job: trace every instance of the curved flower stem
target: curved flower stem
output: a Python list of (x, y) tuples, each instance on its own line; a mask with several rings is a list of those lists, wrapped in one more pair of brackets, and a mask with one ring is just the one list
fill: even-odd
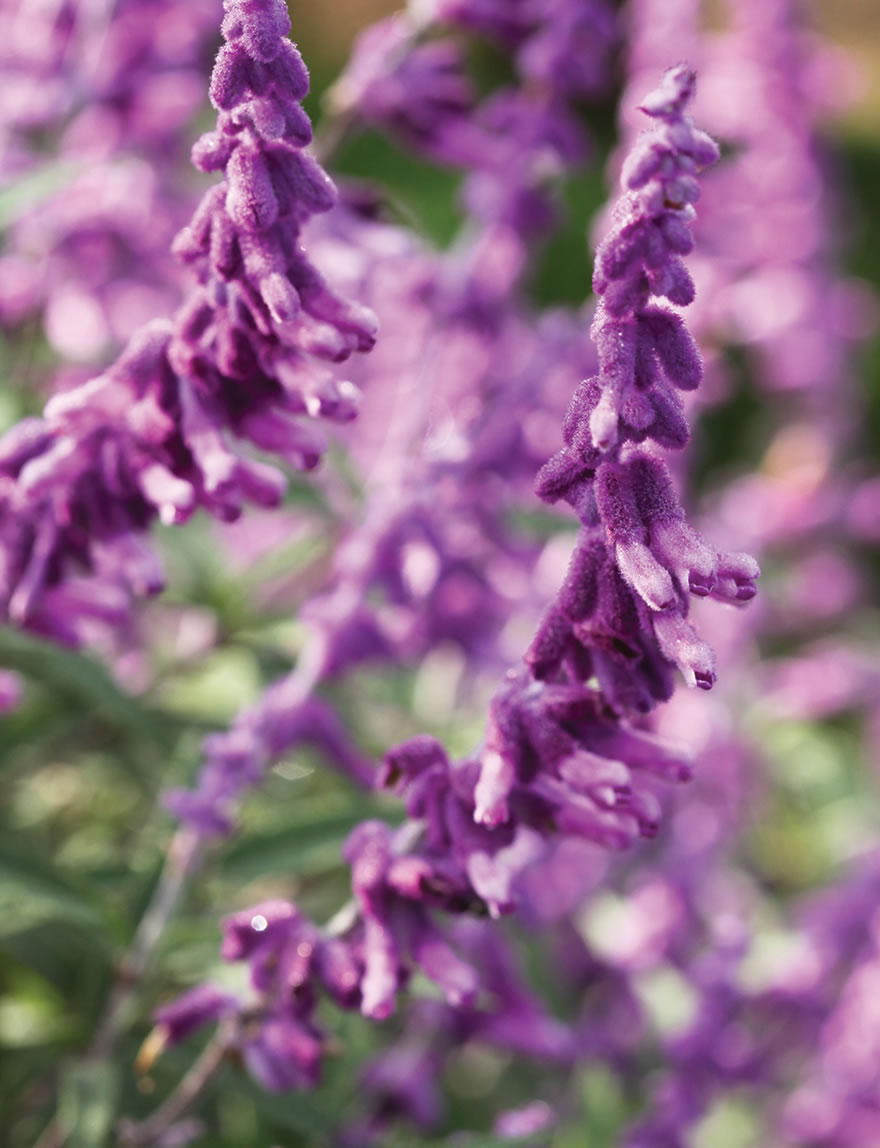
[(315, 132), (311, 146), (310, 151), (322, 166), (332, 161), (337, 155), (349, 137), (356, 124), (356, 117), (350, 113), (329, 111), (324, 113), (319, 126)]
[[(109, 1059), (123, 1026), (128, 1007), (137, 992), (144, 974), (190, 878), (200, 866), (203, 850), (200, 840), (189, 828), (178, 829), (167, 850), (165, 863), (151, 901), (142, 917), (130, 946), (120, 964), (117, 978), (83, 1060), (93, 1062)], [(69, 1133), (56, 1116), (45, 1129), (34, 1148), (63, 1148)]]
[(119, 1144), (129, 1148), (140, 1148), (154, 1143), (178, 1121), (198, 1098), (213, 1078), (236, 1041), (238, 1030), (237, 1019), (220, 1025), (212, 1038), (181, 1080), (177, 1087), (151, 1116), (141, 1123), (124, 1122), (119, 1131)]
[(87, 1053), (88, 1058), (102, 1059), (110, 1055), (122, 1026), (128, 1004), (137, 991), (144, 974), (167, 926), (174, 914), (190, 877), (200, 868), (203, 852), (203, 845), (199, 837), (188, 827), (181, 827), (174, 835), (168, 849), (164, 866), (151, 901), (140, 922), (128, 951), (121, 962), (116, 982)]

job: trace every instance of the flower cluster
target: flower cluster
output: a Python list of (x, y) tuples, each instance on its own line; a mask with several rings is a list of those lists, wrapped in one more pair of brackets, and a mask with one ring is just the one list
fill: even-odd
[[(566, 447), (543, 469), (538, 486), (547, 499), (565, 497), (577, 510), (584, 526), (565, 582), (520, 670), (512, 671), (492, 701), (484, 743), (473, 756), (453, 764), (436, 738), (416, 737), (387, 754), (377, 783), (403, 795), (408, 820), (396, 831), (380, 820), (364, 822), (350, 835), (343, 854), (351, 866), (355, 911), (345, 930), (362, 1014), (382, 1020), (393, 1011), (399, 991), (416, 969), (439, 986), (450, 1008), (469, 1013), (483, 989), (478, 972), (456, 949), (456, 931), (442, 928), (439, 919), (508, 914), (518, 906), (524, 875), (553, 867), (553, 839), (575, 839), (615, 850), (656, 832), (661, 812), (653, 781), (686, 781), (691, 769), (679, 753), (623, 719), (643, 714), (671, 693), (671, 667), (679, 664), (693, 684), (712, 685), (709, 655), (685, 620), (689, 593), (736, 602), (752, 597), (757, 569), (746, 556), (720, 557), (688, 527), (661, 462), (638, 447), (650, 434), (663, 445), (683, 445), (687, 425), (671, 386), (695, 387), (700, 377), (700, 360), (678, 314), (651, 300), (662, 293), (684, 304), (681, 283), (690, 283), (680, 256), (689, 249), (697, 169), (716, 158), (713, 143), (693, 127), (684, 110), (695, 88), (692, 72), (678, 67), (643, 104), (660, 126), (640, 141), (623, 179), (628, 191), (619, 210), (617, 225), (597, 255), (599, 377), (580, 385), (565, 423)], [(244, 725), (217, 744), (226, 756), (208, 759), (198, 793), (171, 795), (175, 811), (207, 833), (215, 810), (268, 755), (254, 755), (253, 730)], [(319, 681), (320, 669), (309, 680), (296, 674), (275, 688), (292, 716), (304, 713), (305, 690)], [(540, 1027), (523, 999), (517, 999), (508, 1022)], [(672, 410), (678, 435), (654, 431), (659, 412)], [(553, 1037), (543, 1055), (571, 1055), (567, 1038), (552, 1052)], [(283, 729), (283, 702), (269, 730)], [(360, 538), (362, 556), (373, 550)], [(265, 703), (254, 714), (266, 721)]]
[[(878, 664), (843, 628), (844, 618), (862, 617), (862, 572), (852, 544), (864, 528), (853, 486), (866, 474), (857, 435), (858, 399), (848, 385), (847, 342), (869, 326), (862, 289), (834, 271), (825, 198), (815, 195), (823, 177), (814, 130), (815, 105), (835, 90), (814, 80), (837, 65), (828, 49), (806, 34), (792, 5), (747, 3), (731, 8), (731, 28), (713, 42), (698, 37), (696, 4), (678, 4), (665, 43), (656, 35), (669, 6), (639, 2), (637, 60), (646, 68), (685, 38), (704, 54), (700, 65), (713, 80), (702, 88), (701, 115), (731, 146), (732, 158), (707, 180), (701, 205), (696, 276), (705, 287), (694, 326), (717, 342), (739, 343), (750, 363), (748, 380), (767, 392), (788, 391), (784, 425), (775, 426), (759, 470), (726, 485), (708, 509), (714, 523), (757, 552), (773, 571), (775, 583), (761, 610), (724, 637), (727, 661), (739, 661), (736, 709), (746, 717), (737, 727), (721, 706), (697, 737), (699, 757), (712, 765), (678, 815), (680, 826), (653, 860), (654, 885), (661, 879), (678, 906), (662, 942), (646, 960), (672, 961), (694, 995), (692, 1021), (662, 1048), (664, 1067), (651, 1103), (625, 1142), (640, 1147), (685, 1139), (720, 1099), (736, 1090), (762, 1122), (766, 1138), (806, 1145), (854, 1144), (877, 1135), (870, 1097), (877, 1088), (856, 1066), (876, 946), (865, 898), (876, 874), (876, 861), (848, 843), (837, 890), (816, 899), (809, 913), (780, 913), (779, 956), (770, 960), (758, 922), (768, 910), (740, 853), (743, 828), (761, 818), (777, 799), (772, 733), (799, 728), (822, 742), (821, 722), (829, 717), (871, 728)], [(660, 719), (664, 729), (688, 728), (692, 708), (679, 696)], [(715, 390), (727, 395), (747, 385), (717, 359), (713, 367)], [(769, 723), (770, 738), (750, 739), (751, 714)], [(769, 206), (765, 214), (745, 210), (758, 185)], [(730, 100), (747, 75), (746, 98)]]
[[(772, 1137), (811, 1148), (860, 1148), (880, 1136), (871, 1016), (878, 973), (875, 858), (854, 866), (834, 894), (793, 913), (770, 902), (761, 835), (743, 840), (742, 825), (777, 784), (765, 722), (808, 722), (831, 712), (876, 726), (877, 658), (815, 629), (864, 605), (859, 565), (843, 547), (876, 536), (868, 470), (843, 462), (859, 407), (839, 386), (843, 344), (868, 322), (853, 286), (830, 277), (810, 121), (812, 67), (787, 0), (742, 0), (723, 34), (701, 32), (697, 0), (610, 0), (420, 0), (364, 33), (331, 96), (324, 157), (351, 132), (378, 127), (430, 162), (462, 169), (462, 227), (448, 250), (432, 250), (383, 215), (383, 194), (364, 185), (336, 189), (308, 150), (312, 130), (301, 103), (309, 85), (282, 0), (224, 0), (223, 40), (210, 86), (218, 123), (192, 149), (196, 168), (220, 176), (174, 243), (174, 255), (196, 281), (172, 319), (140, 325), (112, 367), (67, 390), (0, 439), (0, 617), (66, 643), (129, 630), (132, 597), (158, 591), (163, 576), (143, 536), (154, 521), (184, 523), (198, 508), (231, 523), (248, 500), (270, 511), (274, 538), (305, 529), (300, 511), (279, 509), (285, 475), (253, 452), (310, 471), (326, 447), (319, 420), (335, 424), (347, 461), (326, 483), (322, 528), (334, 542), (307, 571), (284, 577), (273, 603), (299, 619), (270, 653), (296, 663), (224, 731), (206, 738), (195, 784), (162, 795), (179, 827), (88, 1056), (97, 1064), (121, 1033), (128, 999), (209, 843), (234, 833), (243, 799), (287, 752), (307, 744), (371, 797), (342, 847), (352, 899), (322, 927), (318, 893), (293, 869), (284, 885), (233, 894), (269, 898), (224, 918), (220, 954), (235, 970), (160, 1006), (139, 1063), (216, 1025), (202, 1053), (152, 1118), (118, 1129), (130, 1145), (190, 1143), (199, 1120), (178, 1121), (227, 1058), (269, 1092), (318, 1087), (325, 1061), (347, 1043), (361, 1013), (386, 1042), (361, 1068), (356, 1110), (337, 1114), (339, 1148), (385, 1142), (400, 1118), (427, 1130), (443, 1124), (443, 1072), (517, 1073), (511, 1053), (533, 1061), (513, 1111), (486, 1091), (497, 1138), (548, 1138), (572, 1117), (597, 1067), (605, 1088), (638, 1095), (606, 1137), (624, 1148), (669, 1148), (689, 1141), (725, 1096), (745, 1097)], [(40, 8), (53, 33), (33, 46), (33, 75), (60, 74), (9, 147), (13, 168), (62, 110), (111, 166), (124, 145), (161, 153), (192, 94), (185, 81), (203, 44), (199, 35), (152, 37), (144, 0), (116, 4), (90, 110), (79, 107), (89, 7), (63, 1)], [(557, 182), (589, 156), (587, 101), (608, 95), (611, 55), (626, 27), (630, 97), (688, 50), (639, 107), (652, 126), (638, 136), (624, 123), (623, 197), (601, 223), (591, 300), (578, 311), (539, 308), (529, 260), (558, 220)], [(724, 488), (696, 518), (686, 517), (689, 419), (739, 385), (722, 358), (732, 340), (769, 390), (783, 390), (801, 422), (773, 436), (759, 474)], [(409, 736), (374, 763), (384, 713), (363, 715), (361, 686), (388, 669), (414, 685), (414, 709), (438, 735)], [(708, 542), (718, 532), (772, 565), (771, 593), (743, 624), (734, 611), (693, 609), (693, 598), (741, 606), (756, 594), (757, 562)], [(515, 925), (529, 932), (529, 961), (553, 968), (552, 1007), (530, 989), (515, 961)], [(509, 79), (484, 96), (470, 65), (501, 53)], [(740, 724), (715, 694), (715, 647), (733, 679)], [(471, 688), (486, 727), (474, 746), (455, 706)], [(18, 242), (39, 235), (27, 207), (5, 252), (14, 296)], [(209, 17), (162, 0), (161, 16), (204, 31)], [(64, 229), (74, 256), (92, 223), (75, 205)], [(20, 678), (0, 670), (0, 712), (19, 706)], [(458, 680), (456, 699), (426, 689), (437, 663)], [(157, 70), (183, 81), (141, 98), (138, 84)], [(836, 821), (816, 850), (850, 856)], [(710, 75), (694, 127), (695, 63)], [(758, 187), (770, 200), (762, 214), (747, 206)], [(758, 642), (770, 636), (773, 652), (755, 665)], [(77, 189), (108, 184), (98, 167)], [(217, 531), (232, 553), (239, 526)], [(677, 672), (696, 690), (673, 693)], [(669, 786), (694, 781), (673, 803)], [(398, 817), (378, 819), (396, 796)]]
[(345, 723), (317, 692), (363, 665), (415, 665), (430, 652), (449, 645), (460, 651), (470, 671), (503, 672), (520, 647), (498, 648), (503, 628), (517, 610), (536, 619), (543, 605), (542, 592), (531, 580), (541, 548), (511, 528), (508, 518), (520, 498), (531, 500), (534, 471), (556, 441), (558, 412), (566, 403), (573, 377), (595, 368), (595, 352), (583, 332), (583, 316), (551, 313), (535, 324), (517, 297), (497, 301), (487, 330), (487, 310), (468, 307), (474, 283), (462, 273), (460, 248), (446, 256), (427, 251), (394, 225), (373, 218), (373, 201), (350, 195), (309, 237), (311, 252), (330, 261), (341, 248), (351, 272), (345, 289), (376, 309), (389, 336), (353, 368), (365, 396), (358, 418), (346, 432), (347, 443), (364, 479), (365, 503), (361, 521), (349, 529), (334, 554), (328, 588), (299, 609), (309, 633), (295, 669), (238, 716), (231, 731), (208, 738), (194, 791), (174, 790), (164, 802), (188, 827), (207, 837), (231, 831), (239, 796), (256, 785), (280, 757), (306, 741), (358, 783), (369, 782), (374, 772), (344, 733)]
[[(380, 945), (374, 916), (352, 925), (345, 913), (325, 931), (318, 930), (288, 902), (274, 899), (228, 916), (223, 923), (222, 958), (247, 965), (250, 994), (244, 999), (210, 984), (202, 984), (156, 1010), (154, 1029), (143, 1048), (142, 1065), (167, 1047), (184, 1041), (199, 1028), (223, 1020), (232, 1026), (228, 1047), (239, 1052), (250, 1075), (265, 1089), (276, 1091), (315, 1086), (328, 1042), (315, 1014), (322, 995), (343, 1009), (359, 1008), (368, 1015), (385, 1016), (379, 1002), (376, 963), (368, 954)], [(483, 922), (461, 921), (454, 940), (468, 960), (461, 959), (424, 919), (412, 914), (399, 924), (407, 933), (410, 949), (423, 971), (443, 987), (448, 1004), (415, 1008), (404, 1045), (370, 1065), (365, 1076), (382, 1100), (371, 1123), (409, 1109), (426, 1124), (437, 1107), (429, 1067), (449, 1045), (475, 1040), (566, 1064), (573, 1054), (572, 1036), (565, 1026), (551, 1018), (522, 982), (504, 945)], [(384, 827), (368, 823), (356, 830), (345, 851), (354, 861), (356, 887), (362, 902), (383, 897), (381, 879), (387, 864), (388, 842)], [(433, 1050), (424, 1044), (426, 1016), (430, 1016)], [(483, 996), (477, 1005), (478, 974)], [(407, 1062), (394, 1067), (406, 1049)]]
[(176, 254), (195, 269), (199, 281), (172, 321), (157, 320), (142, 328), (104, 374), (51, 399), (42, 418), (21, 423), (0, 440), (0, 572), (0, 597), (6, 617), (63, 641), (74, 643), (93, 620), (123, 624), (131, 597), (157, 591), (163, 579), (141, 535), (154, 518), (181, 523), (199, 506), (224, 519), (235, 517), (246, 500), (269, 506), (279, 503), (285, 482), (280, 471), (242, 453), (230, 435), (304, 470), (315, 466), (324, 447), (316, 419), (347, 420), (356, 412), (356, 391), (325, 366), (372, 347), (376, 330), (373, 314), (334, 295), (298, 239), (305, 220), (334, 204), (334, 185), (304, 149), (312, 133), (300, 103), (309, 83), (300, 55), (285, 37), (290, 25), (281, 0), (242, 5), (229, 0), (223, 27), (227, 42), (215, 65), (211, 93), (219, 114), (218, 127), (195, 144), (194, 161), (202, 170), (223, 172), (224, 180), (206, 193), (190, 224), (176, 239)]

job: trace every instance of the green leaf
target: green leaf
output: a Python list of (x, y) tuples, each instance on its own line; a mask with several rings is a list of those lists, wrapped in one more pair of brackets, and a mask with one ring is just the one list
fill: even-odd
[(298, 1091), (281, 1094), (264, 1092), (251, 1085), (256, 1106), (261, 1115), (275, 1122), (278, 1126), (306, 1137), (310, 1148), (322, 1148), (330, 1143), (339, 1121), (339, 1112), (337, 1108), (321, 1102), (320, 1094)]
[[(523, 1138), (500, 1138), (488, 1134), (459, 1132), (454, 1133), (454, 1142), (457, 1148), (537, 1148), (547, 1143), (547, 1133)], [(439, 1148), (452, 1142), (449, 1135), (428, 1139), (413, 1137), (408, 1131), (390, 1135), (385, 1148)]]
[(102, 916), (88, 898), (69, 882), (42, 856), (34, 852), (30, 845), (20, 836), (6, 833), (0, 841), (0, 936), (17, 933), (46, 918), (59, 918), (92, 926), (103, 925)]
[(19, 671), (41, 683), (61, 701), (80, 708), (86, 714), (94, 716), (131, 736), (152, 743), (163, 739), (168, 725), (159, 721), (136, 700), (121, 690), (105, 667), (88, 654), (69, 650), (9, 627), (0, 627), (0, 665)]
[(450, 245), (462, 221), (455, 194), (461, 178), (458, 174), (422, 161), (387, 137), (368, 129), (345, 140), (334, 165), (337, 172), (380, 180), (388, 196), (386, 207), (440, 246)]
[(260, 696), (260, 680), (255, 657), (247, 650), (227, 647), (214, 650), (204, 656), (197, 665), (184, 668), (180, 673), (167, 676), (157, 691), (165, 708), (189, 720), (195, 719), (214, 725), (224, 725), (230, 722), (241, 708), (255, 701)]
[(518, 1137), (514, 1139), (509, 1137), (503, 1138), (477, 1134), (462, 1143), (462, 1148), (534, 1148), (538, 1145), (546, 1142), (546, 1134), (542, 1137)]
[(114, 973), (112, 952), (105, 933), (91, 925), (54, 917), (23, 928), (17, 932), (0, 933), (0, 952), (8, 969), (10, 959), (41, 979), (65, 1000), (67, 1018), (76, 1023), (87, 1015), (91, 1021), (95, 1009), (106, 994), (106, 987)]
[(252, 835), (242, 837), (226, 851), (220, 860), (220, 869), (223, 876), (243, 880), (279, 872), (298, 875), (331, 869), (342, 864), (340, 850), (345, 837), (364, 816), (364, 810), (359, 806), (313, 818), (298, 816), (282, 828), (256, 836)]
[(66, 1148), (102, 1148), (106, 1144), (116, 1117), (120, 1085), (120, 1066), (112, 1062), (82, 1063), (71, 1066), (63, 1075), (59, 1105), (59, 1120), (67, 1136)]

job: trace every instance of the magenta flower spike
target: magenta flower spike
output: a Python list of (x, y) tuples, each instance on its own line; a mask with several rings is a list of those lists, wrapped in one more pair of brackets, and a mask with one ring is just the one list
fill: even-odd
[(690, 228), (699, 191), (696, 173), (718, 157), (715, 142), (694, 126), (684, 110), (694, 93), (694, 74), (683, 66), (668, 71), (662, 86), (644, 101), (641, 109), (655, 120), (655, 127), (638, 139), (622, 170), (624, 197), (616, 207), (611, 230), (597, 251), (594, 285), (599, 302), (591, 331), (599, 352), (599, 375), (580, 385), (564, 422), (565, 447), (546, 464), (538, 478), (538, 493), (549, 503), (565, 498), (576, 510), (584, 526), (564, 588), (536, 639), (528, 659), (539, 677), (552, 673), (576, 642), (587, 648), (604, 693), (617, 712), (646, 711), (670, 694), (667, 663), (676, 664), (689, 684), (709, 689), (715, 680), (714, 657), (686, 620), (689, 595), (742, 603), (753, 596), (758, 567), (746, 554), (719, 554), (687, 524), (668, 470), (655, 448), (680, 449), (687, 441), (688, 429), (678, 392), (694, 390), (703, 375), (700, 354), (677, 309), (693, 301), (695, 288), (682, 258), (694, 246)]
[(196, 271), (197, 283), (173, 320), (158, 320), (141, 329), (106, 373), (49, 401), (42, 419), (25, 421), (0, 440), (0, 610), (8, 619), (65, 642), (77, 643), (84, 621), (124, 622), (132, 597), (156, 592), (162, 587), (162, 572), (142, 536), (153, 520), (181, 523), (200, 507), (226, 520), (238, 516), (245, 500), (272, 507), (280, 501), (285, 479), (277, 469), (250, 457), (238, 444), (246, 442), (302, 470), (315, 467), (325, 446), (316, 419), (344, 421), (356, 414), (357, 391), (325, 367), (373, 346), (376, 324), (372, 313), (335, 295), (304, 250), (299, 235), (308, 218), (333, 207), (335, 191), (323, 169), (305, 152), (312, 130), (300, 103), (308, 88), (308, 75), (296, 48), (286, 38), (290, 23), (282, 0), (226, 0), (223, 30), (227, 42), (218, 56), (210, 88), (219, 126), (196, 142), (192, 157), (201, 170), (223, 172), (224, 179), (205, 194), (190, 223), (175, 240), (175, 253)]

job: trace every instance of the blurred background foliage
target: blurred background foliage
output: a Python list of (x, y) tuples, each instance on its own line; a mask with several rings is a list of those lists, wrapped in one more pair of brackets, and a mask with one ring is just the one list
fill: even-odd
[[(317, 920), (326, 920), (347, 898), (347, 874), (339, 849), (351, 826), (366, 816), (395, 817), (397, 805), (358, 792), (317, 757), (299, 753), (280, 763), (247, 805), (242, 833), (217, 851), (162, 942), (113, 1063), (79, 1064), (74, 1056), (87, 1045), (122, 954), (158, 877), (172, 821), (155, 809), (160, 788), (189, 781), (197, 765), (201, 735), (223, 726), (294, 660), (301, 640), (295, 609), (323, 579), (342, 522), (314, 482), (293, 479), (288, 499), (304, 526), (245, 570), (229, 561), (230, 539), (218, 544), (219, 527), (202, 519), (160, 534), (171, 589), (144, 609), (142, 662), (125, 667), (132, 689), (124, 689), (94, 656), (60, 651), (20, 633), (0, 629), (0, 664), (22, 673), (25, 702), (0, 724), (0, 1143), (31, 1148), (49, 1119), (57, 1095), (81, 1132), (69, 1148), (101, 1148), (117, 1113), (147, 1114), (189, 1066), (197, 1040), (165, 1053), (145, 1074), (132, 1072), (154, 1006), (203, 978), (235, 984), (240, 971), (219, 963), (219, 915), (274, 894), (294, 899)], [(772, 768), (763, 814), (742, 845), (753, 873), (783, 899), (824, 882), (852, 836), (877, 837), (876, 763), (862, 760), (857, 730), (843, 718), (823, 725), (785, 722), (752, 730)], [(844, 250), (850, 271), (880, 288), (880, 6), (871, 0), (838, 0), (814, 5), (819, 28), (849, 52), (860, 77), (857, 98), (823, 130), (841, 201)], [(337, 1039), (326, 1083), (315, 1094), (266, 1095), (229, 1065), (200, 1105), (211, 1134), (197, 1142), (219, 1148), (321, 1146), (358, 1094), (357, 1068), (386, 1035), (362, 1020), (327, 1009), (324, 1020)], [(374, 755), (409, 734), (428, 730), (462, 751), (478, 738), (488, 682), (461, 698), (455, 659), (438, 657), (417, 668), (361, 672), (340, 686), (338, 699), (361, 746)], [(334, 170), (381, 183), (394, 203), (436, 244), (446, 243), (456, 228), (455, 176), (419, 162), (385, 139), (368, 132), (343, 145)], [(489, 1052), (463, 1057), (448, 1073), (448, 1127), (435, 1139), (420, 1139), (408, 1128), (388, 1140), (389, 1148), (452, 1142), (451, 1131), (489, 1128), (496, 1111), (540, 1093), (541, 1068)], [(565, 221), (534, 272), (533, 291), (539, 301), (581, 303), (589, 286), (588, 223), (607, 195), (601, 161), (567, 183)], [(314, 76), (308, 111), (320, 121), (322, 92), (337, 73), (358, 27), (395, 7), (383, 0), (293, 1), (294, 34)], [(742, 470), (758, 460), (762, 410), (747, 382), (724, 406), (705, 415), (695, 442), (700, 479), (709, 489), (733, 462)], [(581, 1109), (553, 1138), (554, 1148), (610, 1148), (633, 1103), (608, 1074), (590, 1067), (572, 1083)], [(32, 380), (44, 374), (53, 356), (34, 328), (0, 343), (0, 429), (42, 405)], [(745, 1148), (758, 1142), (749, 1109), (730, 1103), (712, 1112), (693, 1148)], [(880, 339), (864, 351), (865, 440), (880, 462)], [(51, 165), (39, 180), (0, 191), (0, 225), (18, 203), (64, 180)], [(523, 940), (523, 958), (561, 1016), (571, 1009), (539, 955)], [(600, 149), (609, 150), (615, 137), (613, 104), (591, 110), (591, 129)], [(674, 1004), (675, 985), (645, 985), (661, 1017)], [(491, 1137), (475, 1133), (460, 1144), (490, 1148)], [(486, 56), (477, 65), (489, 74), (504, 63)]]

